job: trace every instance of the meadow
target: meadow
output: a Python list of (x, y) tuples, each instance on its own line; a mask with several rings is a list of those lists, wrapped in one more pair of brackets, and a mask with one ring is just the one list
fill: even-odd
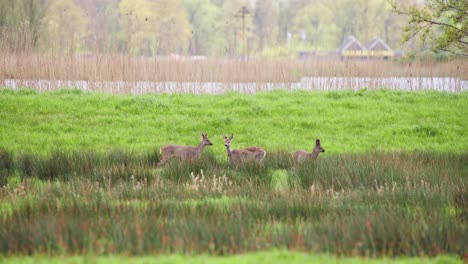
[(230, 93), (225, 95), (161, 94), (148, 94), (140, 96), (118, 95), (68, 90), (40, 93), (30, 89), (18, 90), (2, 89), (0, 93), (0, 146), (14, 152), (47, 153), (56, 150), (88, 150), (104, 152), (114, 149), (123, 148), (137, 152), (147, 152), (167, 143), (197, 145), (200, 141), (200, 132), (207, 133), (215, 146), (206, 149), (220, 159), (226, 158), (226, 154), (222, 138), (223, 134), (234, 133), (233, 149), (257, 144), (268, 151), (277, 150), (292, 151), (298, 149), (311, 149), (317, 137), (331, 154), (346, 153), (364, 153), (370, 151), (425, 151), (462, 153), (468, 149), (468, 122), (467, 93), (410, 92), (381, 90), (373, 91), (334, 91), (330, 92), (280, 91), (251, 94)]
[[(272, 256), (277, 260), (324, 262), (322, 258), (333, 261), (335, 257), (352, 257), (349, 261), (370, 257), (380, 261), (427, 261), (456, 262), (466, 257), (468, 202), (466, 187), (468, 182), (467, 93), (413, 92), (377, 90), (327, 92), (279, 91), (251, 95), (231, 93), (221, 95), (153, 94), (138, 96), (91, 93), (68, 89), (43, 93), (26, 89), (16, 90), (2, 89), (0, 95), (0, 182), (3, 186), (0, 191), (0, 253), (15, 261), (36, 261), (16, 256), (30, 255), (63, 256), (77, 255), (86, 256), (138, 256), (174, 254), (197, 255), (205, 261), (206, 255), (232, 256), (219, 261), (249, 261), (257, 263)], [(214, 145), (206, 148), (201, 159), (194, 162), (170, 162), (164, 169), (154, 166), (160, 160), (159, 147), (166, 143), (197, 145), (201, 132), (207, 133)], [(267, 153), (263, 167), (251, 164), (234, 167), (228, 163), (221, 136), (234, 132), (233, 149), (255, 145), (265, 148)], [(291, 162), (290, 153), (297, 149), (312, 149), (315, 138), (320, 138), (325, 151), (315, 161), (299, 165)], [(258, 255), (243, 255), (255, 251)], [(176, 261), (184, 262), (184, 255)], [(428, 257), (450, 255), (432, 259)], [(346, 263), (347, 258), (337, 259)]]

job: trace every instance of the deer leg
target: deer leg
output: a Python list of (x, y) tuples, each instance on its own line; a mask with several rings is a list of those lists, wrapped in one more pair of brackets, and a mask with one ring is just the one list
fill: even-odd
[(166, 158), (162, 158), (157, 164), (158, 169), (159, 168), (163, 166), (167, 161), (167, 159)]

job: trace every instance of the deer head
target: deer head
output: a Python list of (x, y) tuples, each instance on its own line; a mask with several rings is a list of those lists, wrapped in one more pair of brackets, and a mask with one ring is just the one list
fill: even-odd
[(213, 145), (213, 143), (208, 139), (208, 135), (203, 133), (201, 133), (202, 138), (202, 142), (201, 144), (205, 145), (203, 146), (209, 145)]
[(316, 143), (314, 148), (314, 152), (325, 152), (325, 149), (322, 148), (320, 144), (320, 140), (318, 139), (316, 139)]
[(231, 141), (233, 138), (233, 134), (231, 134), (229, 138), (224, 135), (223, 136), (225, 142), (225, 146), (228, 147), (232, 146), (231, 145)]

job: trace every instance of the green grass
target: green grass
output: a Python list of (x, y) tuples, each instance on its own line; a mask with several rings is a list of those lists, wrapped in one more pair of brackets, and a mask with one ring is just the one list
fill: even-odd
[[(33, 168), (23, 171), (15, 158), (7, 179), (8, 185), (0, 190), (0, 254), (120, 254), (139, 255), (176, 253), (225, 255), (278, 248), (353, 256), (432, 256), (442, 254), (463, 255), (468, 231), (466, 224), (468, 198), (466, 194), (468, 163), (467, 154), (405, 153), (343, 154), (323, 157), (312, 163), (285, 166), (281, 158), (268, 160), (262, 168), (247, 166), (235, 169), (225, 163), (203, 158), (199, 161), (187, 163), (173, 163), (163, 169), (155, 169), (153, 163), (141, 161), (146, 155), (134, 156), (124, 152), (118, 157), (127, 157), (127, 162), (109, 159), (115, 155), (88, 154), (81, 156), (56, 154), (46, 157), (36, 154), (30, 157)], [(86, 155), (96, 158), (99, 162), (89, 162)], [(57, 164), (69, 164), (62, 167)]]
[(291, 252), (283, 250), (272, 250), (274, 251), (252, 253), (240, 255), (220, 257), (216, 257), (205, 255), (188, 256), (184, 255), (159, 256), (155, 257), (149, 256), (136, 257), (120, 256), (104, 256), (100, 257), (92, 256), (44, 257), (46, 256), (20, 257), (0, 258), (0, 262), (13, 263), (72, 263), (76, 264), (83, 263), (121, 263), (142, 264), (157, 263), (161, 264), (170, 263), (190, 263), (195, 264), (199, 263), (210, 264), (228, 264), (232, 263), (257, 264), (263, 263), (268, 264), (286, 263), (290, 264), (315, 263), (334, 263), (338, 264), (369, 263), (367, 264), (378, 263), (411, 264), (422, 263), (435, 264), (462, 263), (462, 260), (456, 257), (446, 256), (439, 256), (435, 258), (385, 258), (371, 259), (355, 257), (338, 257), (325, 255), (309, 254), (298, 252)]
[(148, 151), (167, 143), (195, 145), (200, 141), (199, 131), (207, 132), (214, 145), (208, 149), (220, 159), (227, 159), (222, 140), (223, 133), (234, 133), (233, 148), (238, 148), (255, 145), (264, 147), (268, 151), (280, 149), (291, 151), (298, 149), (312, 149), (315, 138), (319, 137), (328, 154), (376, 151), (410, 151), (463, 152), (468, 149), (468, 106), (468, 93), (408, 92), (381, 90), (352, 92), (348, 91), (332, 92), (279, 91), (251, 95), (234, 93), (221, 95), (163, 94), (151, 94), (139, 96), (129, 96), (81, 92), (77, 90), (63, 90), (41, 94), (31, 90), (14, 91), (3, 88), (0, 92), (0, 146), (17, 152), (45, 153), (57, 150), (91, 150), (106, 151), (117, 148), (132, 149), (136, 151)]
[[(436, 262), (456, 261), (466, 253), (468, 198), (466, 188), (468, 184), (467, 93), (367, 91), (349, 92), (273, 92), (254, 95), (234, 94), (197, 96), (188, 94), (129, 96), (80, 92), (74, 89), (41, 94), (30, 90), (4, 90), (0, 91), (0, 186), (0, 254), (10, 256), (3, 261), (41, 261), (41, 255), (54, 256), (53, 261), (69, 260), (79, 262), (111, 262), (129, 256), (130, 261), (152, 261), (151, 255), (161, 256), (161, 261), (186, 262), (190, 254), (200, 255), (193, 261), (220, 262), (297, 262), (362, 261), (357, 256), (379, 258), (370, 261)], [(188, 163), (172, 161), (163, 168), (155, 168), (160, 158), (158, 147), (164, 143), (198, 144), (200, 131), (207, 132), (214, 143), (200, 160)], [(267, 148), (264, 166), (247, 165), (233, 167), (228, 164), (222, 140), (222, 133), (234, 133), (233, 148), (255, 145)], [(316, 161), (299, 165), (291, 162), (290, 153), (298, 148), (311, 149), (315, 138), (319, 136), (326, 151)], [(347, 260), (324, 255), (309, 255), (292, 251), (355, 257)], [(237, 255), (214, 259), (207, 255)], [(456, 255), (431, 259), (427, 256)]]

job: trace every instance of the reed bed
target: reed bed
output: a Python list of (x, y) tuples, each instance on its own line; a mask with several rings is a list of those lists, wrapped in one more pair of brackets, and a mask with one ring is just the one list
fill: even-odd
[(50, 55), (30, 53), (21, 53), (15, 54), (0, 54), (0, 81), (8, 79), (31, 80), (70, 80), (135, 82), (140, 81), (167, 82), (252, 82), (256, 83), (267, 82), (277, 83), (286, 82), (297, 82), (303, 77), (318, 76), (335, 77), (454, 77), (468, 80), (468, 60), (461, 59), (438, 62), (434, 61), (409, 61), (359, 60), (319, 59), (301, 60), (293, 58), (278, 58), (274, 59), (260, 58), (252, 58), (245, 62), (237, 59), (215, 58), (209, 58), (201, 60), (175, 60), (168, 57), (136, 57), (125, 55), (113, 54), (79, 56)]
[(314, 162), (301, 165), (294, 164), (285, 150), (271, 153), (263, 166), (247, 165), (235, 168), (208, 155), (195, 162), (171, 162), (165, 168), (157, 169), (154, 165), (159, 159), (157, 152), (139, 153), (117, 150), (103, 154), (91, 152), (55, 152), (45, 155), (13, 153), (2, 149), (0, 162), (7, 168), (2, 175), (5, 185), (0, 191), (0, 253), (9, 255), (45, 253), (50, 254), (116, 254), (141, 255), (175, 253), (207, 253), (220, 255), (281, 248), (292, 250), (321, 252), (353, 256), (430, 256), (442, 254), (466, 254), (468, 204), (466, 171), (468, 162), (468, 154), (448, 154), (396, 152), (388, 153), (344, 154), (319, 158)]
[(12, 88), (28, 87), (43, 92), (69, 87), (102, 92), (127, 94), (164, 93), (212, 93), (216, 94), (230, 92), (255, 93), (279, 89), (292, 90), (296, 89), (317, 90), (339, 90), (346, 89), (357, 90), (362, 88), (375, 89), (384, 88), (406, 90), (432, 90), (458, 92), (468, 90), (468, 61), (463, 59), (442, 61), (428, 61), (340, 60), (336, 57), (301, 60), (293, 58), (252, 58), (246, 61), (229, 58), (215, 58), (175, 60), (169, 57), (137, 57), (120, 54), (79, 56), (49, 55), (29, 53), (0, 54), (0, 85)]

